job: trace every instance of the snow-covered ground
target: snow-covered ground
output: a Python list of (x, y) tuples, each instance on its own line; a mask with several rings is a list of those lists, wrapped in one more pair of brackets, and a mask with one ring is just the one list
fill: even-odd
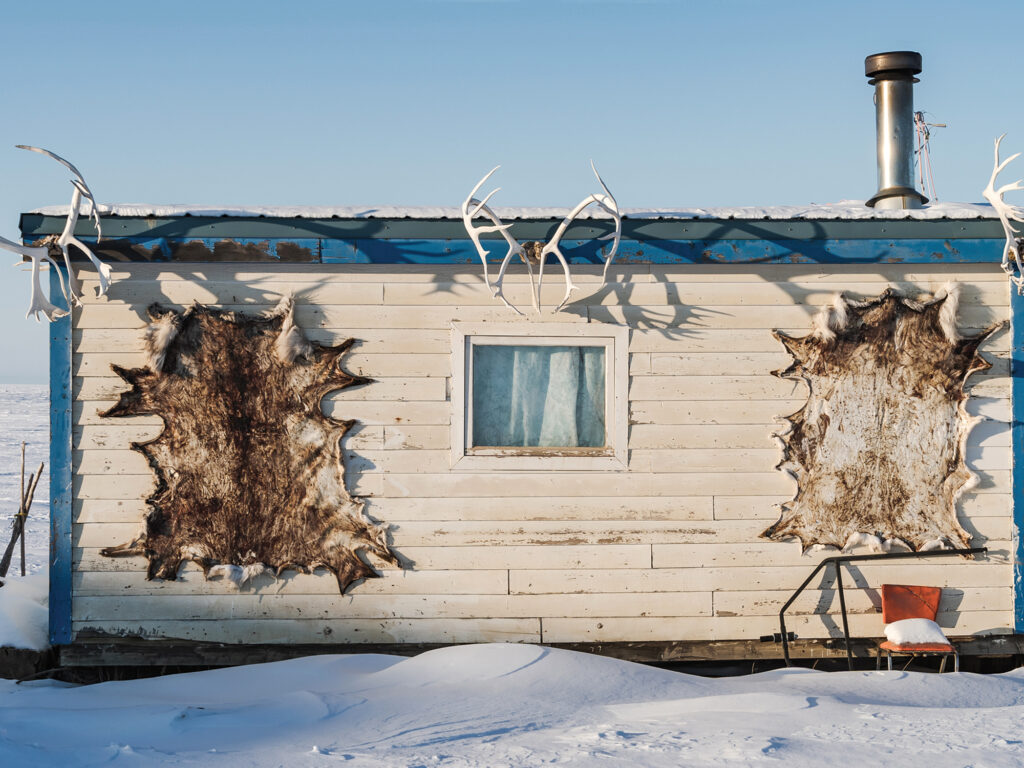
[(855, 672), (831, 673), (792, 669), (728, 679), (707, 679), (574, 652), (524, 645), (479, 645), (435, 650), (410, 659), (380, 655), (328, 656), (142, 680), (73, 687), (51, 682), (26, 683), (0, 682), (0, 765), (38, 766), (124, 765), (327, 766), (673, 766), (757, 765), (820, 766), (836, 763), (860, 766), (1019, 766), (1024, 763), (1024, 672), (995, 675)]
[[(412, 658), (378, 655), (327, 656), (141, 680), (78, 686), (43, 680), (21, 684), (0, 679), (0, 766), (186, 765), (205, 766), (538, 766), (694, 766), (782, 764), (792, 767), (830, 765), (1024, 766), (1024, 670), (998, 675), (856, 672), (830, 673), (793, 669), (727, 679), (708, 679), (585, 654), (528, 645), (480, 645), (440, 649)], [(48, 485), (44, 474), (29, 521), (27, 579), (19, 577), (17, 560), (0, 595), (0, 646), (38, 647), (45, 636)], [(47, 459), (47, 395), (45, 387), (0, 386), (0, 542), (6, 544), (16, 508), (20, 441), (27, 441), (29, 468)]]
[[(43, 474), (37, 487), (27, 523), (26, 548), (27, 573), (45, 573), (47, 567), (49, 506), (49, 411), (48, 388), (44, 385), (0, 385), (0, 554), (10, 539), (12, 522), (18, 511), (21, 451), (21, 442), (26, 442), (25, 478), (37, 469), (42, 461), (46, 463)], [(8, 574), (15, 575), (20, 574), (20, 553), (16, 552)]]

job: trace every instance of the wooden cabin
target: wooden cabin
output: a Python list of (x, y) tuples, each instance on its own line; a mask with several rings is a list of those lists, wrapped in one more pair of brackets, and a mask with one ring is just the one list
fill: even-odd
[[(413, 651), (438, 644), (497, 642), (554, 644), (645, 660), (778, 656), (781, 646), (759, 640), (779, 630), (779, 609), (820, 560), (838, 551), (764, 536), (798, 492), (798, 477), (780, 465), (786, 420), (809, 400), (807, 380), (776, 375), (795, 361), (773, 330), (798, 338), (814, 333), (814, 316), (840, 291), (853, 301), (874, 299), (891, 287), (903, 297), (935, 296), (952, 280), (960, 286), (959, 328), (965, 336), (1008, 320), (981, 343), (979, 352), (992, 366), (966, 378), (967, 413), (980, 419), (967, 434), (963, 458), (979, 481), (956, 499), (957, 522), (986, 553), (973, 558), (937, 557), (848, 566), (846, 596), (852, 637), (880, 637), (877, 592), (883, 582), (944, 586), (939, 622), (967, 653), (1017, 653), (1017, 633), (1024, 631), (1024, 595), (1018, 573), (1022, 476), (1011, 459), (1024, 419), (1020, 299), (1000, 267), (1003, 229), (987, 207), (944, 205), (913, 211), (881, 211), (843, 205), (787, 209), (625, 212), (622, 243), (602, 285), (609, 219), (580, 219), (562, 240), (576, 290), (562, 311), (552, 312), (565, 291), (561, 272), (548, 266), (539, 314), (532, 310), (524, 265), (510, 266), (503, 293), (523, 314), (505, 307), (484, 284), (481, 263), (457, 212), (445, 209), (259, 209), (230, 211), (115, 205), (105, 215), (96, 254), (114, 268), (111, 288), (99, 298), (95, 271), (83, 260), (84, 305), (51, 325), (52, 471), (51, 636), (67, 663), (223, 663), (320, 651)], [(343, 593), (328, 569), (257, 574), (241, 585), (186, 561), (175, 578), (150, 578), (147, 556), (107, 557), (100, 552), (138, 537), (157, 483), (154, 468), (133, 445), (155, 439), (165, 426), (161, 415), (102, 416), (130, 386), (111, 367), (146, 368), (147, 308), (154, 303), (182, 311), (194, 303), (253, 316), (272, 310), (285, 295), (295, 295), (295, 323), (310, 341), (327, 346), (355, 339), (341, 366), (373, 382), (337, 390), (323, 398), (324, 414), (354, 422), (342, 441), (345, 484), (371, 519), (385, 525), (396, 563), (367, 558), (376, 576), (354, 580)], [(507, 445), (511, 437), (474, 437), (492, 429), (473, 412), (512, 399), (499, 354), (488, 364), (478, 347), (558, 348), (595, 356), (596, 404), (579, 419), (599, 424), (597, 436), (573, 444)], [(825, 573), (793, 606), (787, 618), (795, 655), (830, 655), (842, 633), (833, 578)], [(564, 211), (505, 211), (519, 242), (550, 239)], [(25, 243), (61, 232), (65, 216), (46, 210), (21, 216)], [(79, 236), (95, 243), (90, 222), (79, 222)], [(500, 240), (485, 240), (497, 258), (505, 252)]]

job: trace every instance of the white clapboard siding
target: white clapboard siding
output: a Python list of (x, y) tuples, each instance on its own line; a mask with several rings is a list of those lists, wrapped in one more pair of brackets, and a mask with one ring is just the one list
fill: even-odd
[[(87, 306), (73, 313), (73, 631), (241, 643), (587, 642), (751, 639), (778, 630), (777, 609), (830, 550), (803, 553), (799, 543), (760, 539), (796, 483), (775, 468), (780, 454), (775, 435), (804, 403), (806, 386), (770, 375), (791, 361), (771, 330), (806, 336), (813, 316), (838, 290), (855, 299), (876, 296), (889, 285), (910, 294), (936, 291), (953, 279), (961, 284), (961, 326), (968, 332), (1009, 317), (1009, 286), (998, 266), (922, 265), (653, 266), (613, 265), (610, 284), (602, 286), (600, 266), (573, 267), (578, 289), (565, 313), (518, 317), (494, 301), (483, 284), (478, 266), (372, 265), (117, 264), (109, 295), (95, 299), (96, 276), (83, 270)], [(145, 366), (144, 331), (151, 302), (181, 309), (196, 301), (250, 314), (271, 310), (286, 293), (297, 296), (297, 320), (310, 339), (326, 346), (356, 339), (342, 366), (375, 382), (325, 396), (323, 412), (338, 420), (357, 420), (342, 444), (350, 490), (366, 498), (366, 513), (390, 526), (391, 541), (407, 567), (377, 564), (379, 577), (356, 583), (342, 596), (331, 573), (264, 575), (239, 589), (187, 562), (175, 581), (147, 580), (145, 557), (104, 558), (99, 549), (129, 540), (140, 531), (155, 482), (146, 461), (130, 444), (157, 438), (163, 426), (159, 416), (100, 417), (128, 387), (110, 368)], [(451, 329), (453, 322), (518, 324), (526, 336), (538, 321), (630, 324), (628, 467), (611, 472), (468, 472), (451, 470)], [(981, 482), (958, 502), (961, 525), (990, 552), (978, 560), (943, 558), (853, 564), (844, 571), (854, 634), (874, 637), (882, 631), (875, 607), (880, 583), (924, 583), (946, 587), (940, 618), (951, 634), (1006, 632), (1012, 625), (1012, 536), (1009, 332), (1001, 329), (981, 349), (993, 368), (968, 380), (968, 412), (983, 418), (967, 438), (967, 460)], [(803, 637), (835, 636), (838, 620), (807, 615), (820, 606), (838, 611), (833, 576), (823, 572), (792, 608), (789, 627)], [(526, 271), (516, 265), (505, 279), (510, 299), (529, 306)], [(545, 286), (544, 304), (556, 305), (563, 289), (556, 281)]]
[[(696, 353), (700, 352), (717, 353), (723, 350), (731, 350), (738, 353), (778, 353), (779, 343), (769, 331), (777, 329), (791, 336), (800, 337), (810, 333), (809, 323), (769, 326), (753, 329), (719, 328), (706, 322), (692, 327), (683, 322), (679, 327), (649, 326), (632, 327), (629, 352), (640, 353)], [(1004, 329), (993, 334), (982, 348), (983, 357), (991, 359), (1007, 352), (1010, 346), (1009, 332)], [(966, 332), (978, 331), (987, 324), (983, 324), (974, 328), (964, 326)]]
[[(543, 504), (524, 504), (520, 498), (503, 498), (497, 499), (478, 497), (454, 498), (367, 498), (367, 512), (380, 520), (455, 521), (490, 520), (509, 522), (522, 521), (570, 521), (575, 520), (598, 521), (664, 520), (668, 521), (713, 520), (713, 496), (674, 497), (608, 497), (546, 497)], [(144, 519), (146, 506), (141, 498), (127, 500), (76, 499), (73, 506), (76, 523), (135, 522)], [(772, 497), (750, 497), (755, 499)]]
[(243, 619), (227, 620), (222, 617), (214, 620), (156, 621), (152, 622), (94, 621), (72, 621), (72, 633), (115, 635), (121, 634), (139, 637), (239, 644), (290, 644), (301, 643), (345, 644), (467, 643), (506, 642), (537, 643), (541, 641), (541, 619), (474, 618), (470, 619), (312, 619)]
[(475, 618), (483, 616), (501, 618), (636, 616), (711, 616), (713, 599), (710, 593), (682, 592), (639, 595), (620, 594), (532, 595), (448, 595), (441, 597), (428, 595), (334, 594), (297, 595), (293, 594), (209, 594), (201, 602), (188, 595), (154, 595), (145, 600), (122, 600), (106, 596), (79, 597), (74, 601), (72, 619), (82, 621), (107, 620), (140, 621), (165, 620), (209, 620), (227, 616), (233, 619), (313, 619)]
[[(338, 584), (333, 575), (323, 570), (308, 575), (287, 570), (277, 577), (267, 574), (256, 577), (239, 590), (231, 581), (220, 578), (206, 579), (197, 565), (190, 563), (183, 565), (176, 580), (150, 579), (145, 578), (144, 559), (135, 559), (141, 568), (134, 571), (97, 571), (79, 570), (73, 576), (74, 597), (91, 596), (177, 595), (184, 597), (199, 595), (304, 595), (317, 594), (338, 595)], [(348, 593), (361, 596), (384, 595), (508, 595), (508, 569), (480, 570), (454, 570), (434, 571), (392, 569), (380, 569), (378, 577), (366, 579), (349, 588)]]
[[(861, 299), (879, 295), (878, 281), (845, 281), (834, 276), (832, 280), (779, 282), (755, 282), (756, 289), (747, 281), (730, 279), (712, 283), (691, 284), (683, 277), (676, 281), (610, 283), (601, 289), (586, 284), (573, 294), (573, 303), (608, 305), (635, 305), (732, 306), (790, 306), (798, 304), (816, 307), (830, 302), (835, 294), (840, 291), (850, 298)], [(384, 303), (391, 305), (437, 305), (440, 296), (448, 303), (464, 305), (490, 305), (494, 299), (479, 285), (464, 281), (436, 283), (389, 283), (384, 285)], [(1007, 290), (1005, 280), (969, 282), (961, 286), (961, 301), (966, 304), (981, 303), (992, 305), (1006, 304)], [(895, 281), (890, 285), (908, 296), (938, 291), (947, 280)], [(553, 298), (556, 304), (562, 299), (563, 287), (549, 284), (544, 285), (544, 304), (549, 306)], [(331, 301), (333, 295), (319, 286), (321, 292), (314, 294), (315, 300), (324, 303), (342, 303)]]
[[(793, 590), (777, 590), (773, 591), (740, 591), (716, 592), (713, 596), (713, 612), (715, 616), (778, 616), (780, 611), (793, 594)], [(969, 613), (981, 611), (1012, 611), (1013, 589), (1009, 586), (998, 587), (952, 588), (943, 591), (939, 611), (949, 613), (965, 607)], [(787, 610), (787, 616), (821, 613), (841, 613), (838, 591), (834, 588), (827, 590), (808, 590), (801, 594)], [(851, 585), (844, 575), (844, 594), (848, 613), (874, 614), (881, 610), (881, 595), (878, 587), (860, 588)]]
[[(512, 570), (509, 574), (509, 589), (512, 594), (639, 593), (693, 591), (713, 591), (718, 595), (752, 590), (787, 591), (790, 595), (806, 579), (815, 565), (814, 561), (801, 563), (797, 557), (791, 566), (752, 566), (739, 563), (726, 566), (695, 566), (678, 568), (595, 570), (588, 569)], [(844, 573), (844, 581), (849, 587), (873, 585), (890, 582), (903, 583), (910, 579), (935, 586), (965, 588), (969, 587), (1011, 589), (1012, 564), (987, 561), (972, 561), (967, 568), (950, 567), (948, 560), (934, 558), (921, 560), (897, 560), (884, 564), (856, 563), (856, 575), (848, 568)], [(822, 572), (808, 588), (814, 589), (831, 585), (835, 581), (831, 573)]]
[[(702, 544), (651, 544), (654, 568), (694, 567), (698, 565), (706, 567), (725, 567), (739, 564), (765, 566), (787, 565), (803, 560), (809, 563), (808, 572), (818, 560), (837, 555), (833, 549), (812, 550), (801, 556), (799, 543), (773, 542), (763, 540), (743, 543)], [(1012, 551), (1011, 541), (972, 541), (973, 545), (982, 545), (989, 547), (992, 557), (1005, 557)], [(865, 550), (858, 554), (871, 554)]]
[[(442, 541), (446, 547), (507, 546), (545, 547), (556, 545), (617, 544), (743, 544), (757, 539), (766, 527), (766, 521), (752, 520), (700, 521), (634, 521), (627, 523), (614, 523), (610, 521), (471, 521), (426, 522), (397, 520), (388, 514), (394, 546), (400, 553), (411, 547), (431, 547)], [(138, 521), (101, 523), (77, 523), (73, 525), (72, 541), (74, 546), (103, 547), (133, 538), (140, 528)], [(967, 522), (970, 532), (984, 541), (1008, 541), (1011, 535), (1011, 522), (1003, 517), (975, 517)], [(388, 512), (386, 504), (381, 504), (380, 514)]]
[[(342, 367), (349, 372), (374, 378), (383, 377), (450, 377), (451, 358), (449, 353), (395, 355), (384, 353), (366, 354), (355, 351), (343, 358)], [(84, 377), (110, 377), (112, 372), (111, 364), (130, 369), (147, 366), (147, 357), (143, 352), (127, 353), (114, 352), (110, 353), (74, 353), (72, 361), (72, 371), (74, 375)]]
[[(791, 498), (786, 496), (768, 496), (762, 497), (750, 496), (716, 495), (713, 502), (713, 515), (715, 520), (744, 519), (777, 519), (779, 513), (773, 507)], [(1012, 498), (1007, 494), (966, 494), (959, 502), (959, 507), (962, 517), (969, 519), (976, 517), (999, 517), (1009, 519), (1012, 513)]]
[[(526, 316), (519, 318), (500, 305), (447, 307), (383, 307), (379, 305), (312, 305), (298, 303), (295, 312), (296, 323), (304, 328), (323, 328), (349, 331), (351, 336), (361, 336), (360, 329), (421, 329), (448, 329), (453, 320), (470, 323), (494, 321), (503, 323), (519, 321), (526, 329), (532, 321)], [(150, 320), (143, 307), (117, 304), (91, 303), (76, 311), (76, 325), (81, 328), (120, 328), (133, 329), (142, 327)], [(259, 314), (274, 309), (273, 303), (258, 305), (221, 305), (223, 309), (246, 314)], [(587, 314), (570, 312), (559, 313), (558, 322), (587, 322)], [(182, 311), (185, 307), (168, 304), (174, 308)]]
[[(644, 544), (636, 545), (607, 544), (597, 545), (495, 546), (448, 546), (436, 545), (421, 547), (403, 547), (400, 555), (415, 568), (426, 570), (475, 570), (540, 568), (545, 569), (576, 568), (645, 568), (651, 566), (651, 545)], [(138, 557), (108, 557), (101, 555), (99, 548), (74, 547), (73, 560), (79, 570), (145, 570), (145, 560)]]
[[(353, 352), (373, 348), (374, 354), (389, 355), (412, 354), (446, 354), (450, 352), (450, 332), (446, 329), (362, 329), (356, 334), (347, 332), (343, 329), (334, 330), (312, 328), (303, 330), (306, 337), (310, 340), (326, 346), (338, 345), (350, 338), (354, 338)], [(74, 353), (136, 354), (144, 349), (144, 329), (141, 324), (137, 329), (77, 328), (73, 331), (72, 347)]]
[[(342, 401), (380, 400), (384, 399), (402, 401), (428, 401), (445, 400), (447, 393), (445, 378), (411, 377), (381, 377), (370, 383), (341, 390), (328, 395), (324, 398), (325, 412), (331, 413), (327, 405)], [(103, 400), (116, 401), (120, 393), (128, 389), (126, 382), (115, 376), (74, 378), (73, 394), (76, 399), (87, 400)]]

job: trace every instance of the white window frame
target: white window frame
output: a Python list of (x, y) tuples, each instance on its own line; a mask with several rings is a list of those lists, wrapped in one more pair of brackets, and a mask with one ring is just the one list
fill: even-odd
[[(628, 469), (628, 361), (629, 327), (615, 325), (582, 323), (531, 323), (454, 323), (452, 327), (451, 432), (451, 468), (461, 471), (539, 471), (552, 470), (571, 471), (590, 470), (619, 471)], [(472, 360), (471, 348), (474, 344), (489, 345), (572, 346), (603, 346), (606, 350), (605, 428), (607, 445), (601, 448), (497, 447), (471, 447), (468, 434), (472, 424), (471, 370)]]

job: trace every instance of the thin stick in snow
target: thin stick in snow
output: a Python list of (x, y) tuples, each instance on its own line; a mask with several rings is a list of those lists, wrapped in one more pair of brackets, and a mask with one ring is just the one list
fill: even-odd
[(0, 579), (6, 577), (13, 555), (14, 549), (20, 538), (22, 555), (22, 575), (25, 575), (24, 535), (27, 516), (33, 500), (35, 491), (44, 467), (42, 461), (37, 471), (29, 476), (27, 487), (22, 481), (21, 497), (22, 501), (17, 515), (15, 516), (11, 538), (0, 561)]
[(21, 575), (25, 577), (25, 555), (24, 518), (26, 514), (25, 497), (25, 465), (26, 443), (22, 440), (21, 447), (20, 478), (20, 484), (19, 489), (20, 493), (19, 510), (18, 514), (21, 519), (20, 524), (21, 531), (20, 540), (21, 570)]

